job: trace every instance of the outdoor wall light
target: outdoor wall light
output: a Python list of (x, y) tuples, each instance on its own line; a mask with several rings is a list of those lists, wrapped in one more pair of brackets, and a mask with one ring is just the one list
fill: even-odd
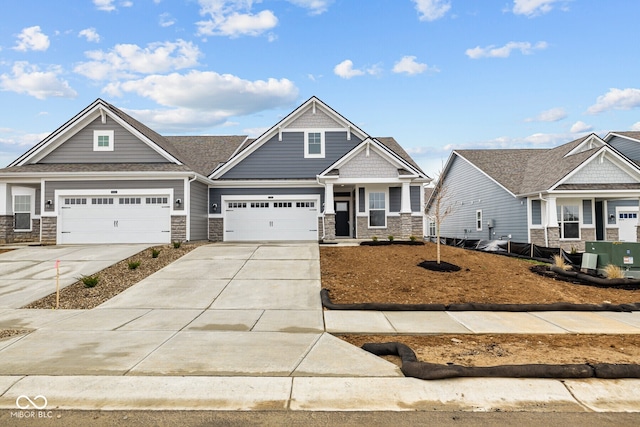
[(180, 206), (182, 202), (181, 199), (177, 198), (179, 199), (176, 199), (175, 202), (176, 206), (180, 207), (178, 206)]
[(610, 214), (609, 216), (609, 220), (613, 221), (615, 219), (615, 215), (614, 214)]
[(214, 203), (212, 205), (212, 210), (215, 212), (217, 209), (217, 205), (218, 204)]
[(51, 206), (52, 204), (52, 200), (47, 200), (46, 203), (47, 206)]

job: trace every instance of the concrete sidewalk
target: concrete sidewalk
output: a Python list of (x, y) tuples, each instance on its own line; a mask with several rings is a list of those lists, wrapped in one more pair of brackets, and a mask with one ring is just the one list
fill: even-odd
[(45, 397), (48, 409), (142, 409), (277, 410), (451, 410), (478, 411), (501, 410), (547, 411), (640, 411), (640, 397), (635, 396), (640, 380), (603, 381), (599, 380), (457, 379), (428, 382), (404, 377), (397, 366), (340, 340), (328, 333), (566, 333), (586, 330), (610, 333), (637, 333), (640, 329), (637, 313), (511, 313), (445, 312), (424, 313), (323, 311), (320, 302), (319, 245), (304, 244), (214, 244), (200, 247), (94, 310), (34, 310), (0, 309), (0, 328), (34, 329), (29, 335), (0, 340), (0, 409), (16, 410), (19, 397)]

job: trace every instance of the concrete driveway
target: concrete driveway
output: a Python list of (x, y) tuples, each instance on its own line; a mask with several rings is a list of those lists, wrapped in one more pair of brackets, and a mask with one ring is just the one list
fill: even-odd
[(92, 310), (0, 310), (0, 328), (31, 328), (36, 330), (29, 335), (0, 343), (0, 375), (170, 375), (333, 376), (403, 376), (396, 366), (326, 333), (320, 297), (319, 247), (317, 243), (284, 244), (215, 244), (202, 246), (135, 285), (109, 301)]
[(93, 274), (107, 267), (131, 256), (145, 249), (149, 245), (85, 245), (81, 246), (27, 246), (0, 254), (0, 308), (18, 308), (52, 293), (56, 291), (56, 273), (55, 262), (59, 259), (60, 281), (60, 288), (65, 287), (75, 282), (79, 276)]

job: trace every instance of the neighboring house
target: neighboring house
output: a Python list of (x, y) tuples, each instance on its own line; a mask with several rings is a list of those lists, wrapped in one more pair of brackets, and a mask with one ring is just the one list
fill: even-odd
[[(441, 225), (441, 236), (461, 239), (498, 240), (510, 239), (517, 242), (527, 242), (542, 246), (584, 250), (584, 242), (597, 240), (620, 241), (638, 241), (638, 204), (640, 197), (640, 132), (619, 132), (608, 134), (604, 139), (592, 134), (552, 149), (455, 150), (450, 156), (440, 177), (450, 196), (445, 205), (453, 211)], [(435, 227), (432, 221), (436, 192), (427, 201), (427, 235), (433, 235)]]
[(423, 235), (423, 187), (430, 180), (393, 138), (373, 138), (316, 98), (312, 97), (256, 140), (241, 136), (162, 136), (109, 103), (98, 99), (0, 172), (0, 242), (83, 243), (164, 243), (187, 240), (235, 241), (252, 240), (326, 240), (394, 235), (399, 238)]

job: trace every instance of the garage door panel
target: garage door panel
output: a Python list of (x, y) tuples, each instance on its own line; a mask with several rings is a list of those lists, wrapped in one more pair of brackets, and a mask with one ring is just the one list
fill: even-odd
[[(117, 197), (65, 197), (60, 199), (60, 215), (59, 222), (60, 228), (59, 243), (169, 243), (171, 238), (170, 233), (171, 225), (170, 210), (168, 204), (146, 203), (147, 199), (143, 197)], [(154, 195), (154, 202), (159, 199)]]
[(225, 207), (225, 241), (243, 241), (260, 240), (277, 241), (288, 240), (292, 241), (299, 240), (317, 240), (318, 236), (317, 227), (317, 222), (318, 213), (315, 201), (301, 200), (269, 201), (248, 199), (240, 201), (228, 202)]

